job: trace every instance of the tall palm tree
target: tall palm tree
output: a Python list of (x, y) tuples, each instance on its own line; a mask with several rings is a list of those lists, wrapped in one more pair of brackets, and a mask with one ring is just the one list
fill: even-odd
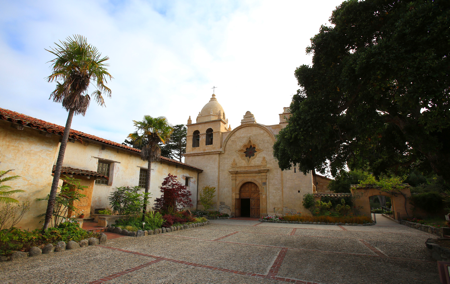
[(144, 220), (147, 207), (148, 195), (151, 177), (151, 162), (159, 160), (161, 154), (161, 150), (158, 143), (165, 143), (172, 133), (173, 129), (164, 117), (160, 117), (154, 118), (148, 115), (145, 115), (143, 121), (133, 121), (137, 131), (128, 135), (135, 145), (142, 145), (141, 158), (148, 161), (147, 176), (145, 187), (145, 191), (142, 220)]
[[(60, 44), (55, 43), (56, 47), (50, 49), (49, 52), (57, 57), (51, 61), (53, 72), (48, 78), (49, 82), (56, 81), (57, 85), (49, 97), (55, 102), (61, 102), (63, 107), (69, 112), (60, 148), (49, 198), (43, 230), (47, 229), (50, 223), (55, 203), (55, 199), (66, 147), (72, 121), (73, 115), (81, 114), (84, 116), (90, 102), (92, 96), (99, 105), (105, 106), (103, 95), (111, 97), (111, 90), (106, 86), (107, 78), (112, 79), (112, 76), (107, 72), (105, 61), (109, 60), (108, 56), (102, 57), (97, 48), (87, 43), (87, 39), (79, 35), (74, 35), (73, 38), (69, 37), (64, 41), (60, 41)], [(90, 96), (88, 90), (91, 80), (95, 81), (96, 89)]]
[(24, 192), (24, 190), (10, 190), (12, 186), (5, 185), (2, 183), (19, 178), (20, 176), (16, 175), (7, 177), (3, 177), (13, 170), (9, 170), (5, 171), (0, 171), (0, 202), (7, 203), (18, 203), (19, 201), (9, 196), (15, 193)]

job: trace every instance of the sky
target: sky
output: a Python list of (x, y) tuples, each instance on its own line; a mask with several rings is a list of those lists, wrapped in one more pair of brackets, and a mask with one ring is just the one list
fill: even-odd
[(217, 100), (222, 106), (232, 128), (239, 126), (246, 111), (251, 111), (259, 124), (270, 125), (279, 123), (279, 115), (290, 103), (299, 86), (294, 76), (295, 69), (304, 64), (311, 65), (312, 55), (307, 55), (305, 50), (310, 44), (310, 38), (318, 33), (321, 25), (330, 25), (329, 20), (333, 10), (342, 2), (329, 0), (313, 1), (300, 0), (262, 1), (245, 0), (233, 1), (182, 0), (178, 1), (110, 0), (20, 1), (0, 0), (0, 107), (64, 126), (68, 112), (60, 104), (49, 100), (50, 93), (55, 89), (56, 83), (46, 80), (52, 71), (50, 62), (55, 57), (46, 50), (53, 48), (56, 43), (76, 34), (82, 35), (105, 56), (109, 56), (108, 71), (114, 78), (106, 84), (112, 91), (111, 97), (105, 99), (106, 107), (100, 107), (92, 100), (85, 116), (75, 116), (71, 128), (120, 143), (134, 130), (133, 120), (141, 120), (145, 114), (155, 117), (165, 116), (172, 125), (186, 124), (189, 117), (194, 121), (204, 105), (210, 100), (214, 85)]

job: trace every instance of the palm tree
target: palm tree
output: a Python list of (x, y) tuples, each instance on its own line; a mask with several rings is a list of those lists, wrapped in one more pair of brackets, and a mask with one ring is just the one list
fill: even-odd
[(6, 171), (0, 171), (0, 202), (7, 203), (18, 203), (19, 201), (13, 198), (9, 197), (11, 195), (15, 193), (24, 192), (24, 190), (11, 190), (10, 191), (11, 187), (7, 185), (1, 185), (5, 182), (19, 178), (21, 176), (15, 175), (16, 176), (3, 177), (7, 174), (14, 170), (8, 170)]
[(160, 117), (154, 118), (148, 115), (145, 115), (143, 121), (133, 121), (136, 128), (136, 131), (128, 136), (135, 145), (142, 145), (141, 154), (141, 158), (148, 161), (147, 178), (145, 186), (145, 190), (142, 221), (144, 221), (147, 205), (148, 194), (150, 185), (151, 175), (151, 165), (152, 161), (160, 160), (161, 150), (158, 144), (161, 143), (165, 143), (172, 133), (173, 129), (164, 117)]
[[(49, 82), (57, 81), (57, 86), (49, 97), (55, 102), (62, 102), (62, 106), (69, 112), (60, 148), (49, 198), (43, 230), (47, 229), (50, 223), (55, 203), (55, 199), (66, 147), (72, 121), (73, 115), (81, 114), (84, 116), (90, 102), (91, 95), (99, 105), (104, 106), (105, 104), (103, 94), (109, 97), (111, 96), (111, 90), (105, 85), (107, 78), (112, 79), (112, 77), (107, 71), (105, 62), (110, 58), (102, 57), (99, 51), (93, 46), (87, 43), (87, 39), (79, 35), (74, 35), (73, 38), (69, 37), (63, 42), (55, 43), (56, 47), (49, 50), (48, 51), (57, 57), (51, 61), (53, 72), (48, 78)], [(96, 89), (90, 96), (88, 93), (88, 88), (91, 80), (95, 80)]]

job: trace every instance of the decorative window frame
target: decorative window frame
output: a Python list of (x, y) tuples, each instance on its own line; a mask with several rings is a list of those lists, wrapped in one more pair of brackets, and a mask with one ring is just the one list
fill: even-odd
[[(258, 156), (263, 150), (259, 148), (257, 144), (252, 142), (251, 138), (250, 136), (247, 143), (246, 143), (237, 151), (240, 157), (248, 164)], [(255, 152), (253, 156), (251, 157), (246, 157), (246, 152), (248, 148), (253, 147), (255, 148)]]

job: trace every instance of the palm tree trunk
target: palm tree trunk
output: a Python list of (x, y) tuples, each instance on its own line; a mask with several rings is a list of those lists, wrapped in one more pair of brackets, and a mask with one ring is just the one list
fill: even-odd
[(66, 148), (70, 131), (70, 129), (74, 113), (74, 110), (70, 109), (69, 113), (61, 142), (59, 153), (57, 161), (53, 180), (49, 198), (43, 230), (44, 232), (48, 228), (51, 221), (55, 204), (56, 195), (59, 181), (63, 163)]
[(147, 209), (148, 195), (150, 185), (151, 175), (151, 161), (152, 157), (151, 152), (151, 147), (148, 159), (147, 179), (146, 181), (145, 190), (143, 209), (142, 222), (144, 222)]

